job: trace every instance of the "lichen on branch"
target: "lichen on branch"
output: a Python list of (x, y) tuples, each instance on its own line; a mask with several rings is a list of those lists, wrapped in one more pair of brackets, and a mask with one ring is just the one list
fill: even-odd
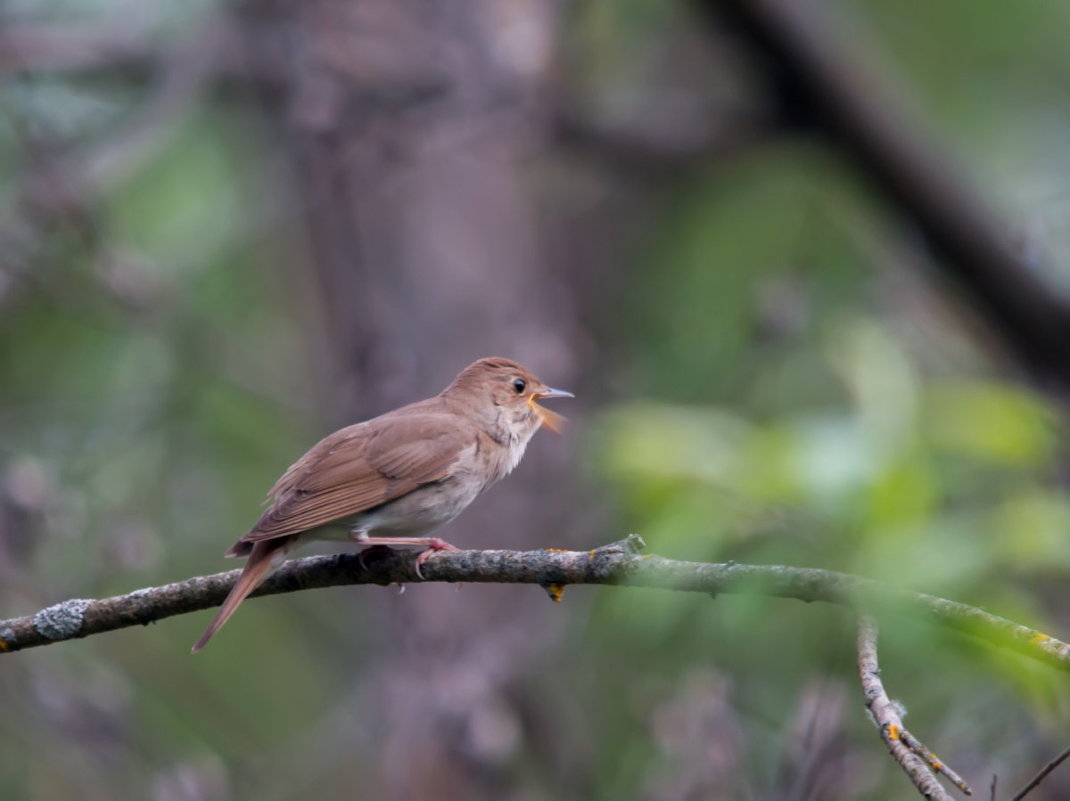
[[(633, 536), (590, 551), (548, 549), (527, 551), (491, 550), (439, 551), (428, 556), (417, 576), (411, 553), (373, 550), (360, 557), (355, 554), (309, 557), (288, 561), (254, 593), (253, 597), (342, 585), (440, 582), (537, 584), (544, 587), (577, 584), (613, 585), (709, 594), (740, 593), (837, 604), (863, 612), (889, 610), (919, 616), (1070, 673), (1070, 644), (975, 607), (856, 576), (827, 570), (784, 566), (680, 561), (641, 553), (642, 539)], [(241, 572), (234, 570), (100, 599), (70, 599), (22, 617), (0, 620), (0, 654), (149, 623), (219, 605)]]

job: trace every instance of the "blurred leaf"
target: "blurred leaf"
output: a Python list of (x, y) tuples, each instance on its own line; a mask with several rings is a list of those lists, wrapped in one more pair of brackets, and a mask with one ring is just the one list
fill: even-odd
[(926, 411), (926, 431), (936, 447), (997, 466), (1011, 468), (1037, 467), (1048, 463), (1054, 454), (1057, 437), (1054, 417), (1046, 405), (1024, 390), (1004, 384), (964, 380), (940, 382), (931, 388)]
[(992, 537), (993, 557), (1011, 570), (1044, 572), (1054, 568), (1060, 576), (1064, 571), (1062, 566), (1070, 564), (1070, 510), (1070, 501), (1064, 493), (1033, 487), (1010, 497), (996, 509), (992, 521), (993, 530)]
[(616, 407), (599, 420), (599, 457), (607, 472), (624, 480), (646, 480), (666, 478), (676, 480), (698, 480), (713, 484), (730, 485), (738, 473), (742, 450), (750, 431), (746, 423), (732, 415), (708, 408), (636, 403)]

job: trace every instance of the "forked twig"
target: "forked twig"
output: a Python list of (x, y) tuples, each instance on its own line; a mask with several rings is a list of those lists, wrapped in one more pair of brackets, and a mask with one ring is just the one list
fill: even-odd
[(876, 649), (878, 626), (871, 616), (862, 616), (859, 620), (857, 644), (859, 673), (867, 707), (873, 717), (890, 752), (923, 796), (932, 801), (951, 801), (951, 797), (938, 782), (934, 773), (943, 774), (966, 795), (972, 795), (972, 788), (903, 726), (900, 705), (890, 699), (881, 681)]

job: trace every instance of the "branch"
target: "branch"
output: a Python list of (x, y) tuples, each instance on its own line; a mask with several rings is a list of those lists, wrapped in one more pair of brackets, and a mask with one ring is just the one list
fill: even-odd
[(726, 21), (758, 56), (772, 89), (777, 93), (783, 113), (815, 128), (851, 157), (876, 188), (920, 228), (938, 258), (936, 264), (967, 296), (1008, 345), (1037, 374), (1070, 388), (1070, 361), (1064, 357), (1070, 333), (1070, 307), (1010, 250), (1007, 234), (993, 212), (953, 164), (953, 160), (923, 130), (909, 110), (860, 53), (849, 45), (849, 37), (819, 10), (820, 3), (785, 0), (700, 0), (699, 6), (716, 22)]
[(890, 753), (906, 773), (923, 797), (932, 801), (952, 801), (950, 797), (936, 779), (932, 772), (943, 773), (967, 795), (973, 795), (969, 786), (943, 763), (903, 726), (900, 705), (889, 698), (882, 684), (877, 657), (877, 624), (871, 617), (863, 616), (859, 621), (857, 643), (859, 673), (867, 708), (872, 716)]
[[(1043, 768), (1020, 790), (1008, 801), (1021, 801), (1033, 790), (1057, 767), (1070, 756), (1070, 748), (1067, 748), (1054, 758)], [(995, 776), (992, 782), (995, 783)]]
[[(619, 585), (709, 594), (744, 593), (831, 603), (862, 611), (901, 610), (1011, 650), (1070, 673), (1070, 644), (971, 606), (834, 571), (805, 568), (677, 561), (652, 555), (637, 555), (642, 539), (635, 535), (592, 551), (534, 550), (443, 551), (430, 554), (421, 567), (422, 577), (415, 575), (411, 553), (366, 551), (363, 566), (357, 553), (289, 560), (252, 595), (259, 596), (339, 585), (409, 583), (425, 581), (539, 584), (550, 590), (552, 598), (569, 584)], [(97, 600), (71, 599), (26, 616), (0, 621), (0, 652), (10, 652), (151, 622), (219, 605), (241, 572), (234, 570)]]
[(560, 112), (555, 119), (554, 131), (562, 147), (574, 150), (594, 161), (616, 169), (622, 175), (673, 176), (685, 170), (693, 170), (696, 164), (705, 161), (724, 161), (780, 133), (777, 121), (768, 119), (758, 113), (741, 111), (726, 113), (727, 119), (712, 130), (690, 130), (674, 137), (600, 123), (569, 111)]
[(48, 71), (90, 70), (103, 67), (121, 71), (133, 65), (140, 68), (153, 59), (157, 48), (145, 26), (127, 21), (124, 26), (104, 25), (97, 27), (75, 26), (18, 25), (8, 26), (0, 32), (0, 77), (9, 77), (13, 74)]

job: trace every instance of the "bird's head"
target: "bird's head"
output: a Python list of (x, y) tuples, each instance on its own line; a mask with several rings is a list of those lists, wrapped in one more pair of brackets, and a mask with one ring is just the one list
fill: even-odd
[(550, 387), (530, 371), (514, 361), (502, 358), (483, 358), (466, 367), (442, 393), (448, 399), (465, 405), (482, 425), (497, 439), (499, 433), (526, 441), (541, 424), (560, 434), (566, 418), (538, 404), (539, 399), (563, 397), (573, 397), (572, 393)]

